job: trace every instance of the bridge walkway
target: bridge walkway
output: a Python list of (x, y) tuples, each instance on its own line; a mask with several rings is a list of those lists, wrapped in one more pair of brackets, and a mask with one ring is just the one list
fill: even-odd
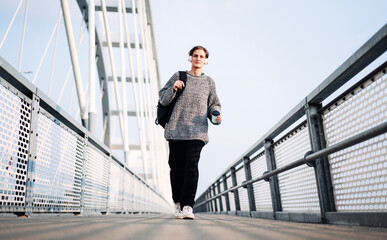
[(48, 239), (85, 239), (102, 240), (113, 239), (158, 239), (211, 240), (216, 239), (229, 240), (276, 240), (281, 239), (292, 240), (315, 239), (349, 239), (354, 240), (387, 239), (387, 228), (358, 227), (350, 226), (319, 224), (311, 224), (272, 220), (227, 215), (205, 214), (196, 214), (195, 220), (184, 220), (174, 219), (172, 215), (164, 214), (98, 215), (77, 216), (71, 215), (35, 215), (30, 218), (19, 218), (4, 215), (0, 217), (0, 239), (37, 239), (41, 240)]

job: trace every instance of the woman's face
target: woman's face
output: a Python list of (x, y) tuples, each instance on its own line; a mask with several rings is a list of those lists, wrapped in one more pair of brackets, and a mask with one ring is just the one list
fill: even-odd
[(192, 66), (196, 68), (202, 68), (205, 63), (206, 57), (206, 53), (201, 49), (197, 49), (199, 50), (195, 50), (192, 55)]

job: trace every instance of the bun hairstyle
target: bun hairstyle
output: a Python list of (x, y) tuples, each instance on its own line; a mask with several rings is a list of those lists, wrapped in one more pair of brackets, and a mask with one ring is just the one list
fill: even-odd
[(203, 64), (208, 64), (208, 60), (209, 54), (208, 50), (202, 46), (196, 46), (192, 48), (189, 52), (189, 56), (188, 61), (191, 62), (192, 60), (192, 56), (194, 52), (194, 51), (199, 50), (203, 50), (205, 52), (206, 56), (205, 63)]

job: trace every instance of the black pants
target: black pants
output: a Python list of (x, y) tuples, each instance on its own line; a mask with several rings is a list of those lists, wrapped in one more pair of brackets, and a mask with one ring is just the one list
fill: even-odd
[(200, 154), (202, 149), (204, 145), (204, 142), (200, 140), (189, 140), (175, 141), (169, 140), (169, 148), (170, 152), (169, 156), (170, 176), (172, 191), (172, 198), (175, 203), (180, 202), (181, 209), (182, 208), (187, 205), (193, 207), (194, 203), (194, 200), (197, 188), (199, 174), (198, 167), (198, 163), (200, 158)]

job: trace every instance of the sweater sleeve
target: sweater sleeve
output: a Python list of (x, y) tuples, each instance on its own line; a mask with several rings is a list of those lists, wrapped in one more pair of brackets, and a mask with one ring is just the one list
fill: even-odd
[(162, 89), (160, 89), (159, 94), (159, 100), (162, 106), (168, 106), (172, 101), (176, 95), (176, 92), (173, 91), (173, 84), (177, 81), (179, 76), (178, 72), (172, 76)]
[(217, 111), (221, 112), (221, 104), (217, 96), (215, 83), (212, 79), (211, 84), (208, 99), (208, 117), (210, 118), (211, 113), (213, 110), (217, 110)]

